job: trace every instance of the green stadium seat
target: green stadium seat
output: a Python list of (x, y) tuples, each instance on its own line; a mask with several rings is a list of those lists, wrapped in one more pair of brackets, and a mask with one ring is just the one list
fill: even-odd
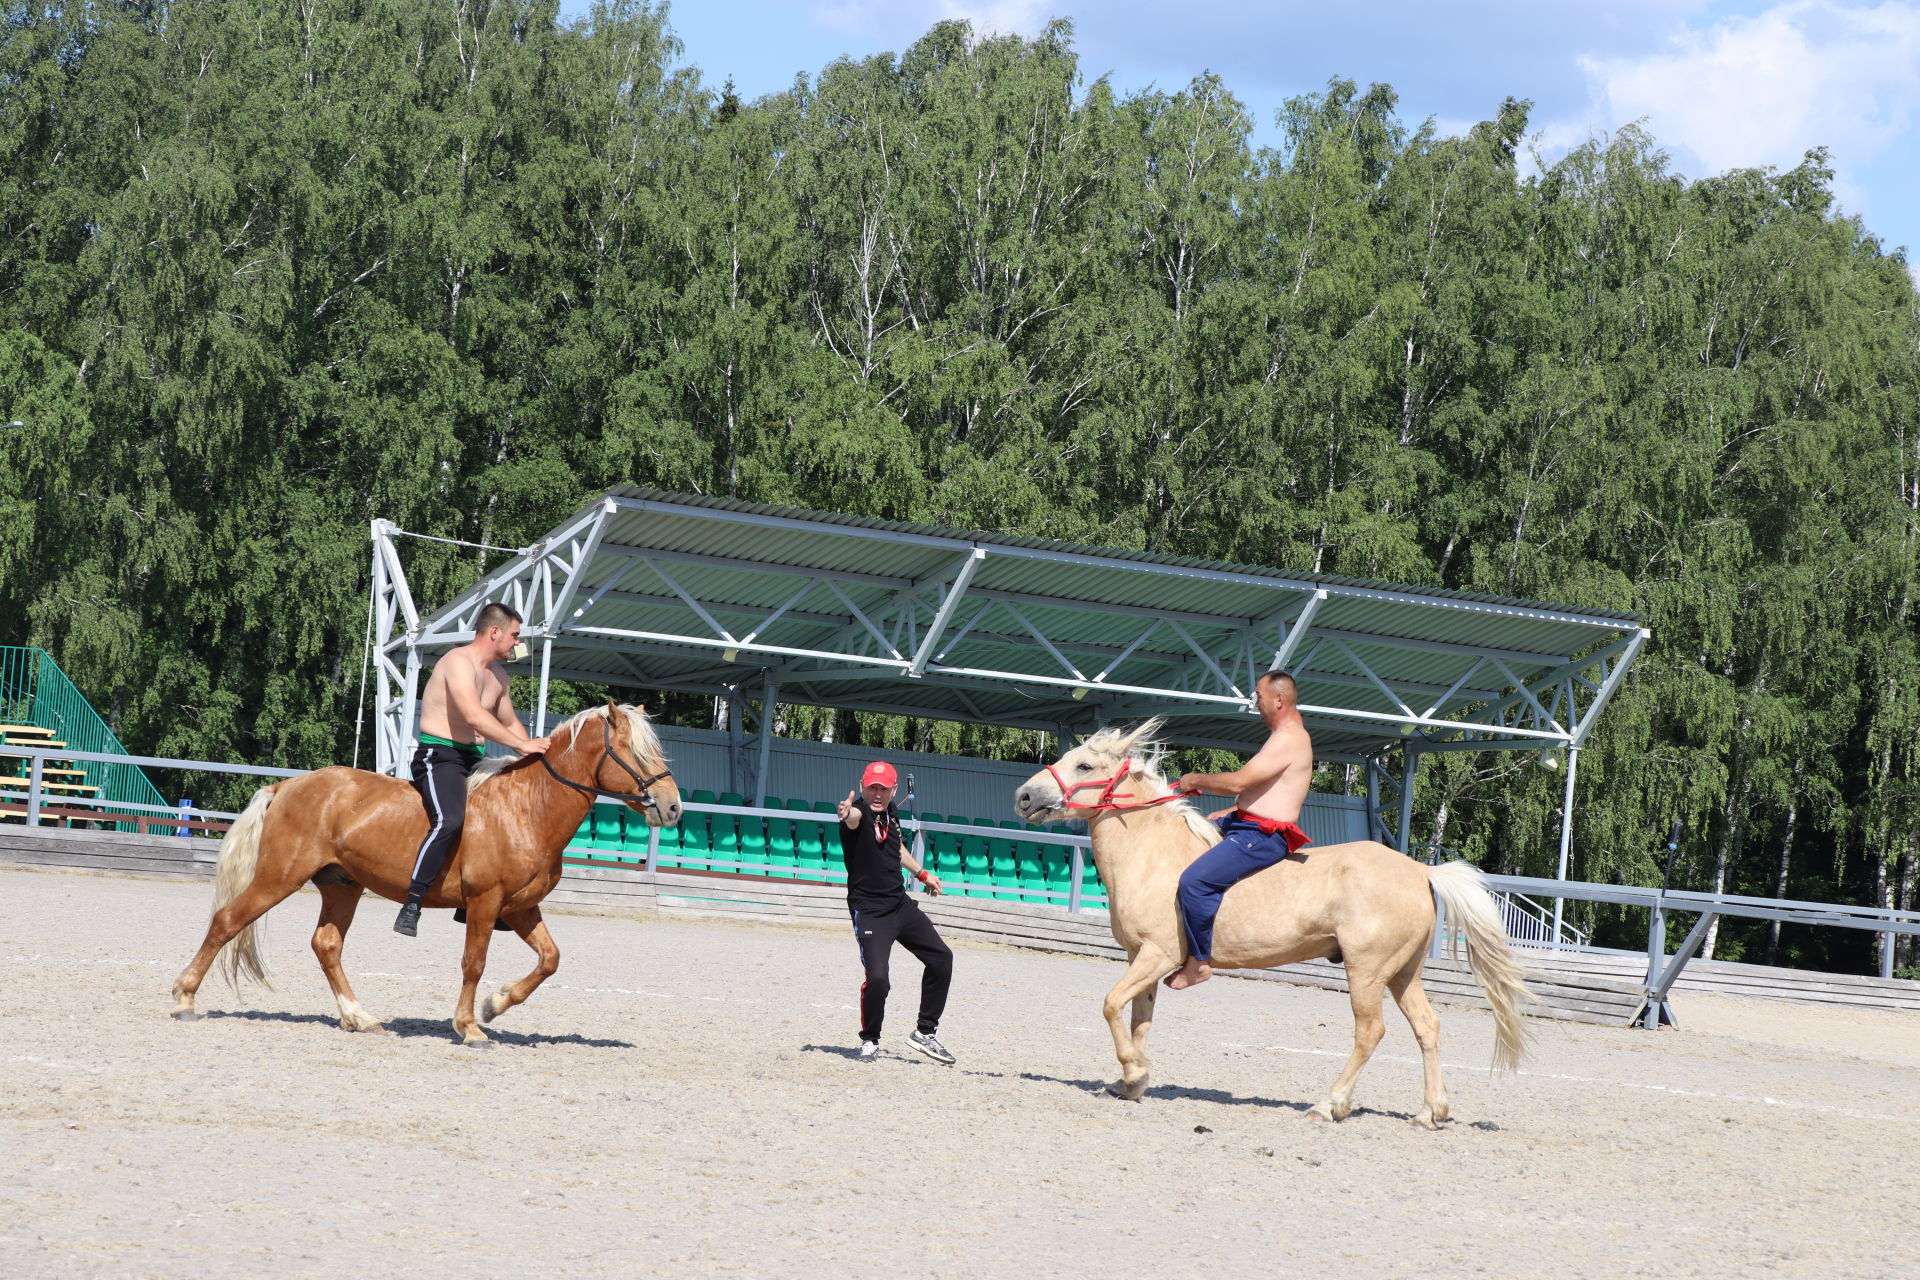
[(596, 803), (590, 811), (584, 824), (590, 833), (586, 842), (594, 857), (610, 861), (617, 860), (623, 846), (620, 814), (616, 809)]
[(1064, 846), (1038, 845), (1043, 851), (1043, 871), (1046, 888), (1058, 896), (1047, 899), (1053, 905), (1064, 907), (1068, 905), (1071, 888), (1071, 867), (1070, 850)]
[[(945, 833), (927, 831), (925, 835), (923, 864), (945, 882), (959, 880), (961, 876), (957, 858), (950, 853), (952, 837)], [(927, 823), (942, 823), (947, 820), (942, 814), (924, 812), (917, 815), (920, 821)]]
[(570, 843), (596, 856), (610, 847), (617, 848), (618, 842), (617, 828), (610, 830), (601, 812), (601, 807), (596, 805), (589, 809)]
[[(676, 867), (693, 864), (705, 864), (713, 845), (713, 813), (688, 811), (683, 814), (679, 845), (672, 860), (662, 857), (661, 865)], [(714, 804), (717, 799), (712, 790), (696, 789), (687, 796), (689, 801), (700, 804)]]
[(1083, 854), (1084, 867), (1082, 891), (1083, 905), (1097, 907), (1107, 907), (1106, 890), (1091, 855)]
[[(1020, 900), (1017, 857), (1013, 842), (1005, 837), (985, 837), (989, 858), (989, 876), (995, 888), (991, 896), (1003, 900)], [(974, 818), (975, 825), (991, 828), (998, 827), (993, 819)]]
[[(969, 847), (968, 838), (958, 833), (948, 832), (940, 836), (941, 850), (951, 869), (951, 879), (971, 883), (980, 877), (978, 869), (970, 866), (968, 861)], [(960, 890), (960, 896), (979, 896), (980, 890)], [(958, 824), (963, 821), (958, 815), (948, 815), (947, 822)]]
[[(796, 878), (798, 858), (795, 823), (784, 819), (764, 819), (767, 846), (765, 857), (772, 869), (770, 874), (779, 878)], [(769, 797), (763, 806), (767, 808), (787, 808), (785, 802)]]
[[(832, 832), (823, 823), (797, 820), (793, 822), (796, 862), (800, 874), (811, 877), (826, 869), (828, 865), (827, 851)], [(786, 803), (789, 809), (799, 812), (812, 813), (815, 807), (805, 800), (792, 800)], [(837, 853), (837, 841), (833, 846)]]
[(625, 845), (622, 831), (624, 808), (619, 806), (596, 803), (592, 807), (589, 820), (593, 829), (592, 847), (612, 853), (619, 853)]
[[(1014, 845), (1017, 881), (1021, 889), (1020, 900), (1036, 903), (1046, 903), (1044, 892), (1047, 887), (1044, 869), (1043, 846), (1035, 842), (1015, 840)], [(1001, 820), (1000, 827), (1018, 831), (1027, 829), (1016, 820)]]
[[(741, 827), (739, 818), (732, 814), (715, 814), (713, 824), (712, 858), (716, 861), (734, 863), (742, 861)], [(746, 799), (740, 793), (727, 792), (719, 794), (718, 803), (724, 806), (743, 806)], [(737, 870), (732, 867), (715, 868), (724, 871)]]
[[(741, 844), (740, 861), (744, 863), (759, 864), (764, 868), (769, 861), (770, 838), (765, 818), (742, 816), (737, 820)], [(763, 870), (761, 874), (772, 874)]]
[(682, 823), (671, 825), (662, 825), (659, 831), (659, 857), (663, 859), (668, 856), (668, 850), (678, 850), (683, 835), (684, 825), (684, 815)]
[[(836, 827), (832, 824), (820, 824), (818, 828), (823, 843), (823, 869), (835, 872), (845, 872)], [(835, 816), (837, 821), (837, 802), (822, 800), (812, 803), (812, 809), (815, 813)]]
[(623, 806), (616, 811), (621, 828), (621, 843), (618, 860), (629, 863), (644, 864), (648, 848), (650, 828), (647, 818), (644, 814), (632, 812)]
[(989, 887), (991, 880), (991, 865), (990, 852), (986, 841), (976, 835), (960, 836), (961, 856), (964, 879), (977, 887), (966, 891), (964, 896), (983, 897), (993, 896), (993, 890)]

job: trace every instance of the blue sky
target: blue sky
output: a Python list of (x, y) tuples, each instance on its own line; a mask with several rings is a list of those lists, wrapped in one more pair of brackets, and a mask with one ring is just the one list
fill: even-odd
[[(1550, 160), (1590, 135), (1643, 119), (1683, 174), (1694, 177), (1743, 166), (1791, 167), (1813, 145), (1830, 149), (1839, 200), (1888, 245), (1920, 249), (1920, 0), (1333, 0), (795, 0), (676, 0), (669, 15), (684, 57), (715, 88), (730, 75), (745, 99), (786, 89), (798, 72), (814, 73), (834, 58), (898, 51), (942, 18), (967, 18), (977, 29), (1033, 34), (1054, 16), (1072, 17), (1084, 75), (1109, 74), (1117, 89), (1178, 88), (1202, 71), (1218, 72), (1261, 124), (1259, 142), (1273, 142), (1273, 114), (1287, 96), (1320, 89), (1331, 76), (1392, 84), (1409, 125), (1430, 116), (1453, 132), (1490, 115), (1504, 96), (1531, 98), (1536, 147)], [(563, 0), (563, 14), (584, 16), (588, 0)]]

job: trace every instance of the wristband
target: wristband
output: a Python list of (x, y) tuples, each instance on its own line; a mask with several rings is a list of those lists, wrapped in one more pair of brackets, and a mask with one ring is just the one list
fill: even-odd
[(924, 884), (928, 882), (929, 872), (924, 868), (914, 874), (915, 879)]

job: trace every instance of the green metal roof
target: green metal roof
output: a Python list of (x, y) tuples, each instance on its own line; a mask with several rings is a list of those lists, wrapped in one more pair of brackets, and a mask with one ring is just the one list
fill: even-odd
[(1245, 704), (1255, 676), (1280, 656), (1301, 684), (1301, 701), (1321, 756), (1369, 756), (1412, 738), (1528, 748), (1579, 742), (1646, 637), (1637, 615), (1494, 596), (772, 506), (619, 486), (422, 622), (416, 644), (454, 644), (486, 598), (519, 600), (532, 638), (553, 637), (550, 657), (536, 644), (529, 670), (626, 686), (759, 691), (770, 681), (783, 701), (1075, 731), (1105, 722), (1168, 714), (1176, 741), (1251, 746), (1264, 732)]

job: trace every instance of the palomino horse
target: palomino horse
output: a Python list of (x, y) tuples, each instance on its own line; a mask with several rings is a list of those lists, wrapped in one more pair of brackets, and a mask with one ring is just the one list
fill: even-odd
[[(1389, 989), (1411, 1025), (1424, 1059), (1424, 1105), (1412, 1124), (1435, 1129), (1449, 1114), (1439, 1055), (1438, 1021), (1421, 987), (1421, 968), (1435, 927), (1435, 896), (1464, 931), (1470, 965), (1495, 1014), (1494, 1068), (1516, 1066), (1528, 1035), (1518, 1006), (1527, 996), (1493, 898), (1477, 869), (1464, 862), (1428, 867), (1376, 842), (1307, 847), (1230, 889), (1223, 900), (1214, 934), (1213, 968), (1264, 968), (1315, 958), (1344, 959), (1355, 1026), (1354, 1048), (1328, 1096), (1308, 1111), (1309, 1118), (1339, 1121), (1351, 1114), (1354, 1083), (1383, 1035), (1381, 989)], [(1148, 1080), (1145, 1046), (1160, 978), (1184, 963), (1188, 946), (1175, 898), (1181, 872), (1219, 838), (1216, 829), (1192, 804), (1178, 797), (1156, 769), (1155, 719), (1131, 730), (1103, 729), (1027, 781), (1016, 794), (1016, 813), (1032, 822), (1088, 817), (1093, 857), (1109, 897), (1111, 930), (1131, 962), (1103, 1005), (1121, 1067), (1121, 1077), (1108, 1091), (1129, 1101), (1141, 1098)], [(1073, 796), (1089, 788), (1101, 789), (1094, 803), (1075, 803)], [(1131, 1033), (1121, 1019), (1131, 1002)]]
[[(423, 902), (426, 908), (466, 907), (467, 915), (461, 990), (452, 1025), (467, 1046), (490, 1046), (474, 1017), (474, 999), (496, 918), (511, 927), (538, 955), (535, 971), (487, 997), (479, 1018), (487, 1022), (525, 999), (558, 968), (558, 954), (538, 905), (561, 878), (563, 850), (599, 794), (619, 798), (655, 826), (678, 823), (682, 802), (645, 709), (609, 704), (577, 714), (554, 732), (546, 756), (483, 764), (470, 781), (470, 797), (461, 841)], [(312, 945), (338, 1003), (342, 1029), (382, 1033), (384, 1028), (357, 1003), (340, 963), (343, 940), (365, 889), (398, 902), (406, 897), (414, 855), (429, 827), (425, 807), (411, 784), (383, 775), (335, 765), (260, 789), (223, 840), (216, 873), (215, 909), (202, 946), (174, 984), (174, 1018), (193, 1019), (195, 994), (224, 946), (228, 978), (265, 980), (253, 922), (311, 880), (323, 901)]]

